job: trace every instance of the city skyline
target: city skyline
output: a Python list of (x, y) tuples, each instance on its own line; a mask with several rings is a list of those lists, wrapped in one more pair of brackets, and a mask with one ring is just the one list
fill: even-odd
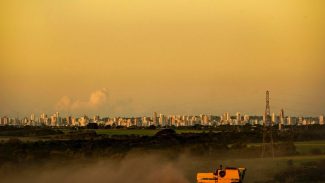
[(162, 127), (175, 126), (193, 126), (198, 125), (209, 126), (232, 125), (244, 125), (248, 124), (253, 125), (262, 125), (267, 124), (266, 119), (270, 119), (270, 125), (275, 125), (279, 126), (279, 131), (283, 125), (316, 125), (314, 124), (324, 125), (324, 115), (319, 115), (318, 117), (302, 116), (295, 116), (285, 115), (283, 108), (277, 116), (274, 112), (267, 117), (265, 113), (263, 116), (252, 116), (238, 112), (234, 115), (227, 112), (220, 115), (211, 115), (207, 114), (193, 115), (178, 115), (170, 114), (168, 115), (154, 112), (152, 116), (141, 116), (125, 117), (121, 116), (109, 117), (108, 116), (102, 117), (95, 115), (92, 117), (85, 114), (82, 116), (63, 115), (58, 112), (51, 115), (48, 115), (44, 113), (38, 116), (33, 113), (29, 116), (21, 117), (23, 118), (6, 116), (0, 117), (0, 126), (50, 126), (55, 127), (78, 126), (84, 127), (95, 123), (104, 127), (115, 127), (119, 126), (130, 127), (134, 126), (141, 127), (158, 126)]
[(103, 0), (43, 1), (32, 0), (24, 2), (17, 0), (5, 0), (0, 2), (1, 21), (0, 70), (0, 115), (23, 116), (32, 113), (51, 113), (58, 111), (63, 114), (81, 115), (86, 114), (96, 115), (125, 116), (131, 115), (138, 116), (151, 115), (152, 111), (160, 111), (166, 114), (174, 113), (185, 114), (221, 114), (225, 111), (232, 113), (240, 112), (252, 114), (264, 114), (264, 90), (271, 90), (271, 111), (277, 112), (283, 108), (291, 115), (316, 116), (324, 114), (325, 104), (325, 75), (324, 71), (325, 65), (324, 43), (325, 37), (324, 10), (325, 2), (321, 0), (311, 2), (306, 0), (266, 1), (253, 0), (241, 1), (184, 1), (160, 0), (156, 1), (138, 0), (132, 2)]
[[(18, 112), (16, 115), (4, 115), (0, 116), (0, 117), (14, 119), (20, 119), (27, 118), (33, 121), (37, 119), (46, 118), (51, 118), (51, 116), (55, 116), (56, 117), (60, 116), (62, 118), (72, 117), (77, 118), (87, 117), (89, 118), (93, 117), (102, 119), (103, 118), (127, 118), (125, 119), (132, 118), (140, 118), (145, 117), (150, 118), (152, 119), (154, 123), (158, 122), (158, 119), (166, 117), (176, 116), (179, 117), (189, 116), (193, 117), (204, 116), (212, 116), (219, 117), (222, 119), (226, 119), (227, 122), (230, 119), (236, 119), (237, 121), (248, 118), (251, 116), (256, 117), (263, 117), (266, 115), (264, 114), (255, 114), (236, 112), (237, 113), (224, 112), (220, 114), (214, 113), (189, 114), (169, 113), (170, 114), (164, 113), (160, 113), (154, 112), (149, 115), (130, 115), (126, 116), (120, 115), (115, 116), (94, 114), (90, 114), (76, 115), (61, 113), (57, 111), (56, 112), (48, 113), (43, 112), (38, 114), (36, 113), (29, 113), (28, 115), (24, 115), (20, 116)], [(284, 109), (282, 109), (278, 112), (280, 113), (272, 112), (270, 116), (271, 121), (276, 122), (280, 119), (276, 119), (278, 118), (282, 118), (293, 117), (297, 118), (301, 117), (306, 118), (313, 118), (317, 117), (324, 116), (324, 114), (316, 115), (294, 115), (288, 114), (284, 112)]]

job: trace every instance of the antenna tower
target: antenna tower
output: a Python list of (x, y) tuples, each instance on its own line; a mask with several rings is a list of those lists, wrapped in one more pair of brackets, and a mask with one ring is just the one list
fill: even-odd
[(266, 105), (264, 117), (263, 122), (263, 137), (262, 152), (261, 156), (263, 159), (266, 153), (268, 149), (269, 150), (270, 150), (272, 154), (272, 158), (274, 158), (274, 145), (272, 131), (272, 125), (270, 111), (270, 106), (269, 104), (270, 100), (269, 95), (269, 91), (266, 91)]

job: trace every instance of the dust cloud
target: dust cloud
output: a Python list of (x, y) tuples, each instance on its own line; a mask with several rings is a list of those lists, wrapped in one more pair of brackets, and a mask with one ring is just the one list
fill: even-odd
[(185, 178), (184, 173), (178, 166), (183, 163), (178, 160), (167, 159), (159, 155), (151, 155), (131, 154), (124, 158), (119, 160), (110, 159), (98, 160), (86, 164), (75, 162), (70, 162), (65, 165), (56, 166), (49, 162), (46, 166), (29, 168), (28, 169), (12, 172), (1, 178), (3, 183), (18, 183), (22, 182), (27, 183), (58, 183), (56, 182), (65, 183), (77, 182), (80, 183), (115, 183), (120, 182), (131, 183), (150, 183), (154, 182), (161, 183), (189, 183), (190, 181)]
[(196, 172), (212, 172), (221, 164), (225, 166), (240, 167), (245, 167), (247, 170), (244, 182), (256, 182), (269, 180), (273, 177), (275, 173), (281, 170), (285, 161), (281, 160), (275, 161), (271, 159), (252, 158), (248, 159), (242, 159), (230, 158), (224, 159), (224, 154), (218, 154), (211, 156), (192, 156), (186, 153), (166, 154), (159, 152), (138, 152), (131, 152), (122, 157), (108, 158), (95, 158), (87, 161), (81, 160), (55, 161), (53, 160), (42, 164), (28, 165), (23, 168), (13, 169), (6, 169), (4, 166), (0, 171), (1, 182), (4, 183), (58, 183), (69, 183), (73, 182), (84, 183), (151, 183), (192, 183), (196, 182)]

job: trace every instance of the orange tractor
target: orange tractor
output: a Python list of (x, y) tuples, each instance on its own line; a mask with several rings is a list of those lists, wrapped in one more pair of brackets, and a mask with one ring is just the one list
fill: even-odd
[(243, 183), (244, 175), (245, 177), (246, 168), (236, 168), (230, 167), (222, 168), (222, 166), (221, 166), (213, 173), (197, 173), (197, 183)]

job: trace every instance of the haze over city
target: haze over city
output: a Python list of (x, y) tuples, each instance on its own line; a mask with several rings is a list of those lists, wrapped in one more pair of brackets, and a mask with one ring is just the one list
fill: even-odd
[(107, 116), (140, 116), (151, 115), (155, 111), (167, 114), (221, 114), (228, 112), (235, 114), (238, 110), (244, 114), (263, 114), (265, 105), (265, 90), (271, 90), (271, 111), (277, 113), (283, 107), (288, 115), (301, 115), (316, 116), (324, 114), (325, 104), (324, 92), (325, 44), (325, 13), (323, 9), (325, 2), (320, 0), (309, 1), (305, 0), (269, 1), (249, 0), (245, 1), (211, 0), (194, 1), (190, 0), (179, 1), (169, 0), (110, 1), (102, 0), (44, 1), (32, 0), (28, 1), (12, 0), (0, 1), (1, 26), (0, 79), (1, 86), (0, 103), (0, 115), (25, 115), (46, 113), (51, 114), (58, 111), (62, 114), (83, 115), (83, 114)]

